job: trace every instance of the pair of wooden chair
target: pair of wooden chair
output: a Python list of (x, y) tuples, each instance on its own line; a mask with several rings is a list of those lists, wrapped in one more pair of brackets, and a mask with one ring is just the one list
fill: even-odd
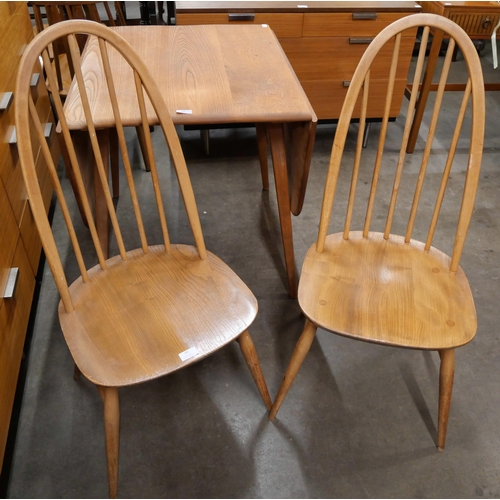
[[(117, 495), (119, 424), (119, 387), (140, 383), (174, 372), (204, 358), (233, 340), (237, 340), (271, 419), (276, 415), (319, 327), (354, 339), (407, 348), (437, 350), (441, 356), (438, 448), (444, 447), (454, 368), (454, 349), (470, 341), (476, 333), (476, 317), (471, 291), (459, 263), (471, 217), (478, 180), (484, 131), (484, 94), (481, 66), (472, 42), (456, 24), (439, 16), (418, 14), (401, 19), (382, 31), (367, 49), (353, 77), (335, 136), (323, 200), (318, 239), (307, 253), (299, 286), (299, 303), (306, 318), (305, 329), (298, 342), (273, 407), (249, 331), (257, 312), (257, 301), (249, 289), (226, 264), (206, 250), (194, 196), (181, 147), (169, 113), (146, 67), (126, 42), (114, 32), (101, 25), (84, 21), (61, 22), (40, 34), (25, 51), (18, 72), (15, 110), (19, 153), (29, 199), (49, 265), (61, 296), (59, 315), (62, 330), (79, 372), (96, 385), (103, 400), (110, 497)], [(51, 86), (57, 78), (51, 69), (47, 47), (59, 39), (67, 40), (85, 111), (91, 143), (119, 253), (106, 260), (96, 232), (92, 211), (59, 96), (53, 95), (60, 125), (89, 227), (98, 264), (88, 269), (70, 211), (32, 98), (29, 84), (35, 62), (42, 56)], [(143, 117), (146, 142), (151, 145), (145, 110), (145, 92), (156, 111), (171, 157), (196, 245), (172, 244), (169, 237), (156, 163), (151, 161), (151, 183), (156, 203), (162, 243), (151, 245), (147, 238), (107, 52), (109, 46), (120, 52), (134, 71), (138, 105)], [(139, 247), (128, 251), (114, 206), (82, 79), (77, 35), (82, 33), (97, 37), (108, 86), (122, 158), (138, 235)], [(431, 28), (444, 30), (451, 39), (443, 68), (427, 138), (405, 235), (399, 236), (391, 233), (404, 165), (406, 146), (424, 63), (426, 44)], [(383, 232), (370, 231), (383, 156), (391, 100), (402, 32), (425, 25), (406, 119)], [(449, 148), (425, 244), (414, 240), (412, 234), (454, 45), (459, 46), (467, 62), (470, 75)], [(350, 230), (359, 172), (370, 167), (361, 163), (366, 111), (370, 95), (370, 66), (377, 54), (388, 44), (392, 52), (385, 111), (362, 232)], [(459, 206), (456, 233), (451, 257), (431, 246), (466, 111), (472, 96), (470, 148), (463, 192), (457, 201)], [(40, 141), (78, 264), (80, 276), (68, 285), (63, 262), (44, 209), (33, 154), (32, 142)], [(362, 108), (344, 231), (327, 236), (334, 196), (353, 110), (356, 103)]]

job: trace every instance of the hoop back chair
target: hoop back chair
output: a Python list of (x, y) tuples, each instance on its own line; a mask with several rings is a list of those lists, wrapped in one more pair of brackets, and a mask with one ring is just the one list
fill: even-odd
[[(381, 32), (370, 44), (359, 63), (348, 90), (334, 140), (324, 193), (317, 241), (308, 251), (303, 265), (298, 292), (299, 304), (306, 318), (305, 328), (298, 341), (270, 414), (270, 420), (275, 417), (311, 345), (318, 327), (353, 339), (398, 347), (438, 351), (440, 356), (438, 437), (437, 446), (440, 451), (444, 449), (454, 373), (454, 349), (473, 340), (477, 327), (476, 313), (471, 291), (465, 275), (459, 264), (472, 214), (482, 156), (485, 108), (482, 70), (477, 53), (470, 39), (458, 25), (443, 17), (427, 14), (415, 14), (396, 21)], [(459, 46), (466, 60), (469, 76), (458, 113), (455, 128), (446, 124), (446, 129), (453, 131), (446, 160), (436, 183), (434, 208), (419, 207), (433, 142), (443, 143), (435, 134), (454, 47)], [(444, 31), (450, 40), (430, 117), (430, 124), (420, 164), (412, 154), (410, 168), (405, 153), (424, 63), (430, 27)], [(392, 140), (393, 136), (387, 137), (389, 111), (397, 68), (402, 32), (424, 26), (400, 149), (387, 174), (382, 175), (386, 139)], [(468, 105), (472, 97), (469, 150), (462, 196), (452, 207), (458, 221), (450, 256), (432, 246), (444, 198)], [(380, 128), (380, 136), (373, 168), (361, 162), (363, 136), (367, 106), (370, 98), (370, 66), (385, 45), (392, 50), (384, 116)], [(349, 126), (354, 107), (361, 102), (362, 111), (353, 160), (350, 191), (346, 194), (346, 212), (343, 231), (327, 235), (338, 180)], [(351, 230), (356, 195), (363, 187), (359, 179), (365, 168), (372, 178), (365, 198), (366, 208), (361, 211), (360, 231)], [(382, 220), (383, 232), (372, 231), (371, 226), (380, 219), (374, 209), (377, 190), (387, 178), (389, 182)], [(412, 204), (408, 207), (407, 200), (397, 200), (404, 172), (415, 166)], [(428, 231), (423, 243), (412, 238), (419, 209), (419, 217), (427, 210)], [(396, 201), (407, 210), (408, 218), (396, 217)], [(404, 235), (393, 234), (391, 228), (402, 221)], [(437, 168), (433, 162), (433, 175)]]
[[(18, 149), (29, 199), (46, 256), (60, 294), (59, 317), (64, 336), (77, 368), (75, 374), (82, 374), (98, 388), (104, 403), (104, 416), (110, 495), (114, 498), (117, 493), (119, 422), (118, 388), (154, 379), (185, 367), (209, 355), (233, 340), (237, 340), (266, 407), (270, 408), (271, 402), (253, 343), (247, 330), (257, 314), (257, 302), (250, 290), (225, 263), (206, 250), (194, 196), (181, 146), (167, 108), (156, 85), (145, 66), (127, 42), (111, 29), (94, 22), (73, 20), (58, 23), (39, 34), (26, 49), (21, 61), (17, 78), (15, 117), (19, 140)], [(42, 56), (51, 85), (57, 79), (49, 63), (48, 46), (59, 39), (67, 39), (75, 70), (75, 83), (79, 88), (92, 147), (119, 253), (105, 261), (83, 179), (82, 168), (78, 161), (59, 95), (55, 92), (54, 99), (60, 120), (61, 133), (66, 145), (87, 220), (98, 264), (88, 269), (81, 239), (89, 234), (86, 230), (80, 236), (72, 219), (72, 209), (58, 177), (30, 91), (30, 79), (35, 61)], [(89, 41), (105, 72), (131, 202), (127, 212), (134, 214), (140, 248), (128, 250), (113, 202), (93, 122), (81, 69), (77, 34), (90, 35)], [(153, 246), (149, 243), (129, 155), (115, 86), (109, 60), (112, 50), (114, 58), (119, 54), (130, 67), (147, 142), (150, 146), (151, 175), (142, 174), (141, 184), (149, 181), (152, 186), (146, 202), (156, 204), (162, 242)], [(169, 149), (196, 246), (171, 243), (146, 113), (149, 102), (156, 112)], [(41, 150), (47, 164), (78, 266), (80, 276), (69, 285), (53, 233), (43, 206), (32, 147), (34, 141), (41, 143)]]

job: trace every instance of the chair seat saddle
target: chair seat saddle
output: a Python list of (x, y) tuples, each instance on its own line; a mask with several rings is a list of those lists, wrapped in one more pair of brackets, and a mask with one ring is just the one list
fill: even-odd
[[(69, 288), (75, 309), (68, 314), (61, 301), (59, 308), (59, 316), (65, 338), (76, 363), (81, 372), (95, 384), (110, 387), (124, 386), (152, 379), (172, 372), (203, 358), (236, 338), (250, 326), (257, 314), (257, 302), (249, 289), (223, 261), (209, 252), (206, 260), (200, 260), (196, 248), (186, 245), (172, 245), (170, 253), (161, 246), (150, 246), (147, 254), (140, 249), (127, 252), (127, 260), (123, 261), (119, 256), (106, 260), (107, 270), (102, 270), (99, 265), (89, 270), (89, 281), (84, 283), (80, 276)], [(187, 359), (178, 355), (191, 349), (192, 356)]]
[(368, 237), (364, 238), (361, 232), (350, 232), (349, 239), (345, 240), (342, 233), (332, 234), (326, 237), (324, 252), (316, 252), (316, 245), (311, 246), (306, 256), (299, 286), (299, 303), (306, 316), (320, 327), (343, 335), (361, 340), (410, 348), (429, 349), (446, 349), (469, 343), (474, 336), (477, 328), (476, 312), (471, 291), (465, 275), (460, 267), (456, 273), (450, 272), (450, 257), (433, 247), (426, 253), (423, 243), (413, 240), (406, 244), (403, 237), (391, 235), (386, 241), (381, 233), (370, 232)]

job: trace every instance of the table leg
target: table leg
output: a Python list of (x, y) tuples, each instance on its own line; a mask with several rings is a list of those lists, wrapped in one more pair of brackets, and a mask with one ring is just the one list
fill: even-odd
[(407, 153), (413, 153), (418, 136), (421, 123), (424, 113), (429, 92), (431, 88), (433, 78), (444, 34), (442, 30), (436, 30), (433, 35), (433, 39), (423, 80), (422, 86), (416, 106), (416, 110), (410, 132), (409, 141), (407, 147)]
[(287, 272), (289, 294), (291, 298), (297, 298), (297, 284), (294, 255), (289, 191), (284, 130), (283, 124), (271, 123), (268, 126), (269, 139), (274, 172), (279, 214), (283, 244), (286, 270)]
[[(94, 162), (94, 174), (95, 218), (97, 232), (104, 256), (107, 260), (109, 252), (109, 219), (107, 207), (102, 184), (101, 184), (96, 164)], [(101, 154), (104, 166), (109, 178), (109, 130), (105, 129), (97, 131), (97, 137), (99, 142)]]

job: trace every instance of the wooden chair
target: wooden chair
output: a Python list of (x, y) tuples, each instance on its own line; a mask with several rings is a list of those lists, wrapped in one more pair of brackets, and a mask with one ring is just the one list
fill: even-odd
[[(484, 91), (481, 65), (474, 46), (465, 32), (454, 22), (436, 15), (418, 14), (400, 19), (385, 29), (372, 41), (360, 61), (349, 88), (335, 135), (323, 199), (318, 238), (308, 251), (303, 265), (298, 292), (298, 301), (306, 319), (305, 327), (298, 341), (270, 414), (270, 420), (275, 417), (311, 345), (318, 327), (353, 339), (398, 347), (437, 351), (440, 355), (438, 445), (440, 451), (444, 449), (454, 373), (454, 349), (473, 340), (477, 327), (476, 314), (472, 294), (465, 275), (459, 264), (473, 208), (478, 181), (483, 145), (485, 110)], [(443, 97), (446, 82), (455, 45), (459, 46), (467, 62), (469, 78), (458, 113), (456, 126), (446, 124), (445, 130), (452, 133), (447, 158), (441, 174), (436, 174), (435, 160), (431, 171), (442, 178), (435, 183), (436, 204), (427, 209), (428, 219), (421, 230), (425, 243), (412, 239), (416, 217)], [(450, 39), (431, 117), (421, 163), (412, 155), (410, 168), (405, 163), (405, 153), (425, 57), (429, 27), (444, 31)], [(392, 90), (397, 69), (401, 32), (424, 25), (421, 48), (418, 56), (406, 120), (404, 127), (398, 161), (382, 168)], [(384, 46), (389, 47), (390, 75), (386, 99), (386, 110), (380, 129), (379, 145), (375, 157), (371, 187), (366, 189), (367, 209), (361, 210), (360, 231), (351, 230), (351, 222), (361, 202), (354, 207), (357, 187), (359, 197), (364, 188), (358, 180), (360, 172), (366, 176), (368, 165), (361, 165), (362, 141), (371, 83), (370, 66)], [(352, 113), (356, 104), (361, 106), (362, 112), (353, 162), (350, 192), (346, 194), (346, 215), (343, 231), (327, 235), (335, 193)], [(456, 179), (450, 202), (443, 200), (467, 108), (472, 94), (472, 113), (468, 160), (462, 194), (456, 194)], [(444, 207), (456, 215), (457, 226), (454, 241), (450, 241), (451, 257), (431, 245)], [(407, 205), (408, 219), (395, 215), (396, 202), (406, 167), (415, 180), (412, 206), (399, 200), (399, 213)], [(374, 209), (377, 186), (380, 193), (385, 177), (390, 179), (387, 191), (379, 233), (371, 230), (371, 226), (379, 222)], [(393, 225), (400, 225), (403, 236), (391, 233)], [(426, 207), (419, 207), (419, 221), (423, 217)], [(393, 149), (394, 131), (390, 138)]]
[[(143, 63), (127, 42), (115, 32), (100, 24), (88, 21), (67, 21), (58, 23), (39, 34), (26, 49), (21, 61), (17, 79), (15, 113), (20, 161), (32, 210), (49, 265), (61, 296), (59, 317), (64, 336), (79, 372), (96, 385), (103, 399), (110, 496), (115, 497), (117, 493), (119, 422), (118, 388), (154, 379), (181, 369), (211, 354), (236, 339), (268, 410), (271, 402), (253, 343), (248, 330), (257, 313), (257, 301), (247, 287), (225, 263), (206, 250), (192, 188), (181, 147), (167, 108), (156, 85)], [(49, 64), (48, 46), (61, 38), (67, 39), (86, 116), (91, 144), (118, 248), (118, 255), (104, 260), (83, 178), (64, 114), (60, 96), (55, 92), (54, 99), (59, 115), (61, 128), (89, 226), (98, 264), (88, 270), (81, 244), (43, 132), (42, 119), (38, 115), (30, 92), (30, 81), (34, 63), (41, 56), (46, 66), (49, 82), (54, 85), (56, 77)], [(196, 246), (170, 243), (156, 164), (151, 154), (151, 175), (141, 180), (150, 179), (152, 195), (146, 195), (146, 203), (156, 203), (161, 243), (151, 245), (148, 241), (127, 148), (113, 77), (109, 68), (108, 47), (118, 51), (134, 72), (138, 108), (141, 112), (146, 140), (152, 148), (146, 113), (145, 91), (157, 115), (168, 145)], [(80, 67), (80, 55), (76, 38), (79, 32), (90, 36), (96, 55), (102, 56), (131, 202), (130, 211), (134, 214), (140, 248), (127, 250), (113, 202), (97, 139)], [(44, 210), (31, 143), (39, 141), (68, 230), (80, 276), (69, 285), (52, 231)], [(85, 230), (83, 236), (89, 238)]]

